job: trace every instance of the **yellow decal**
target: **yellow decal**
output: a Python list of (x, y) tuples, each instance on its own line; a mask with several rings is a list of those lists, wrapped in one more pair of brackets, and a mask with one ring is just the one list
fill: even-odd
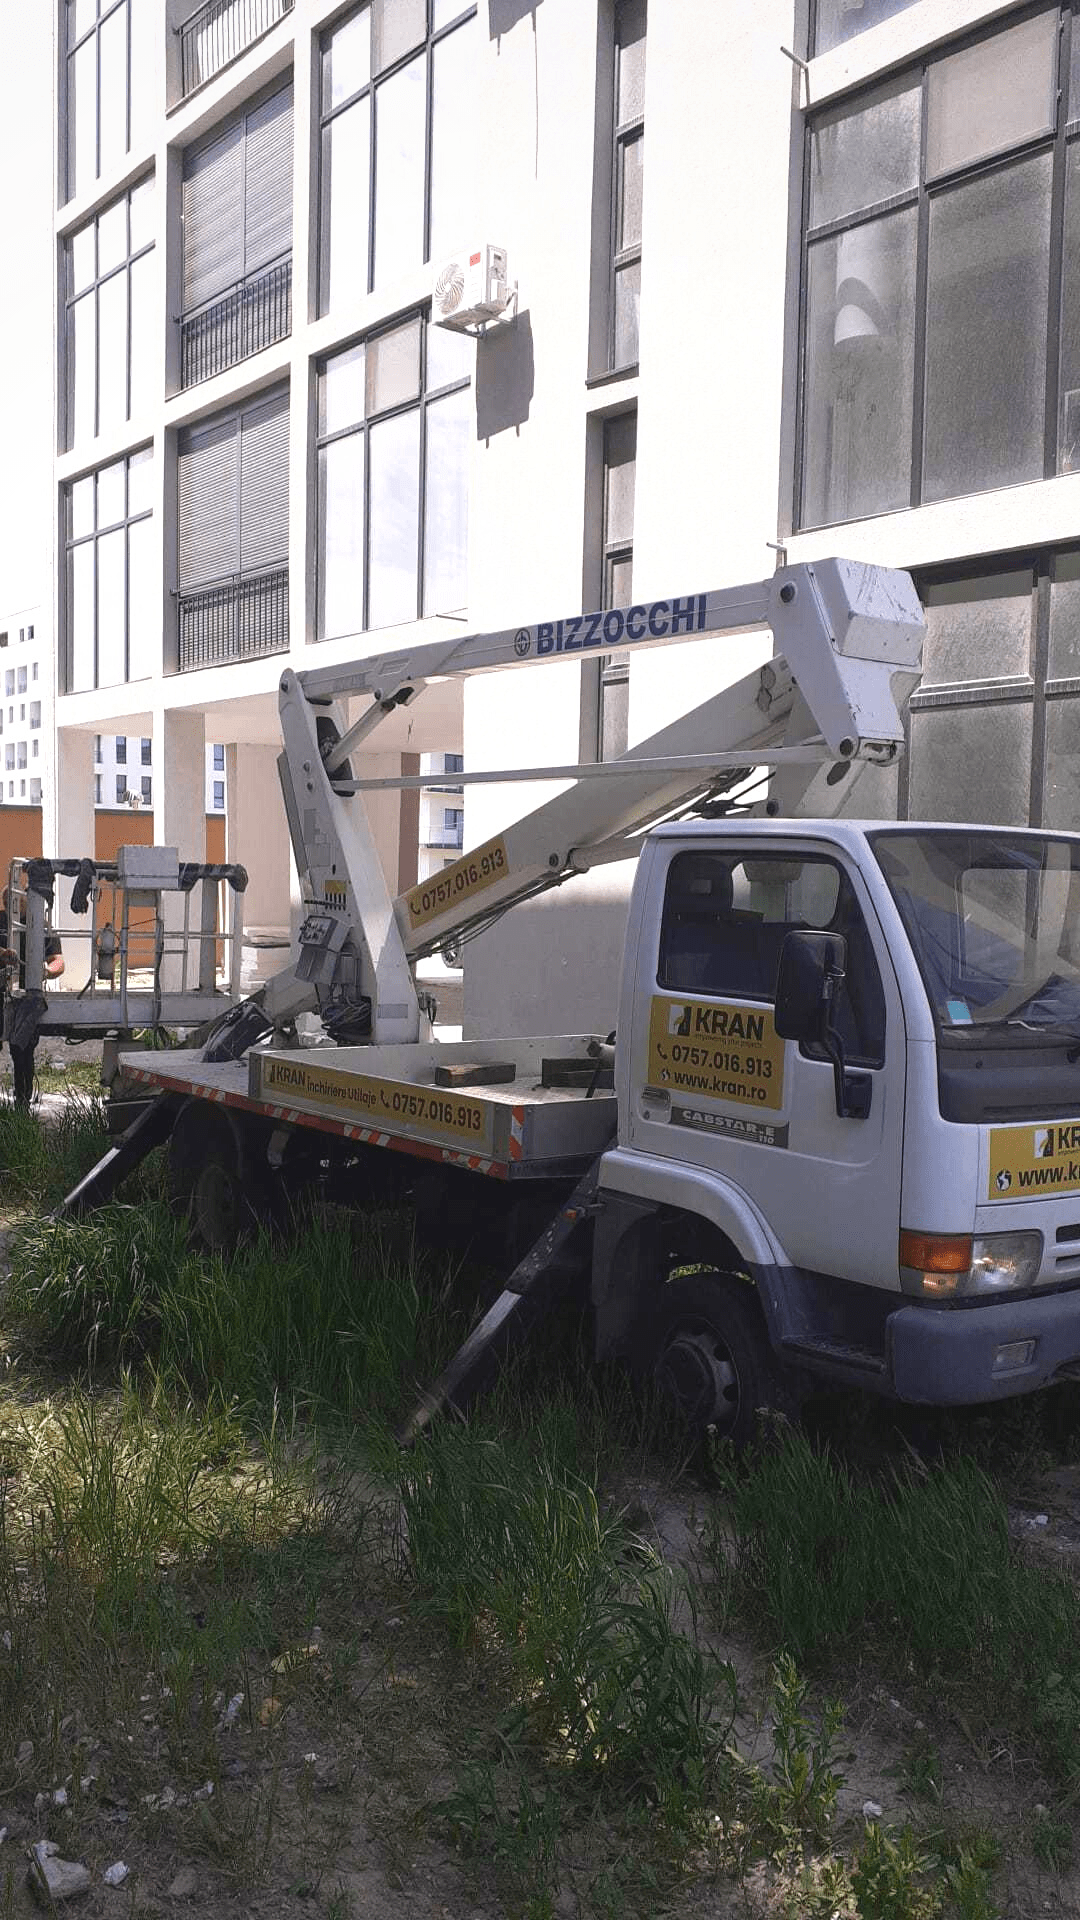
[(1048, 1197), (1080, 1191), (1080, 1123), (1066, 1122), (1032, 1126), (1003, 1127), (991, 1129), (988, 1200), (995, 1201)]
[(300, 1062), (274, 1059), (260, 1061), (260, 1088), (262, 1097), (307, 1102), (350, 1122), (362, 1122), (386, 1131), (433, 1136), (482, 1154), (491, 1152), (492, 1112), (482, 1101), (403, 1082), (384, 1080)]
[(344, 909), (347, 898), (347, 890), (344, 883), (334, 880), (327, 880), (324, 884), (324, 898), (327, 905), (336, 909)]
[(650, 1085), (712, 1099), (777, 1110), (783, 1103), (784, 1044), (775, 1032), (772, 1009), (654, 997), (651, 1007), (648, 1079)]
[(491, 886), (509, 872), (504, 838), (499, 835), (407, 892), (404, 897), (408, 912), (410, 930), (416, 930)]

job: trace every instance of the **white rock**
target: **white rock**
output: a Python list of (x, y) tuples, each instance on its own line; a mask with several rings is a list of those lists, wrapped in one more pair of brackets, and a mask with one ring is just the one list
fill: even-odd
[(875, 1801), (868, 1799), (863, 1803), (862, 1810), (864, 1818), (871, 1820), (877, 1820), (882, 1817), (883, 1809), (881, 1805)]
[(129, 1875), (129, 1869), (124, 1862), (118, 1861), (105, 1870), (103, 1877), (104, 1883), (112, 1887), (120, 1886)]
[(176, 1899), (184, 1899), (192, 1897), (196, 1890), (198, 1882), (196, 1872), (191, 1866), (181, 1868), (167, 1890), (168, 1897)]
[(52, 1911), (58, 1902), (79, 1897), (90, 1890), (92, 1883), (90, 1872), (84, 1865), (60, 1859), (55, 1843), (41, 1841), (32, 1850), (32, 1858), (27, 1877), (28, 1885), (34, 1897), (42, 1907)]
[(53, 1792), (52, 1797), (53, 1804), (60, 1808), (66, 1807), (68, 1803), (68, 1797), (66, 1788), (60, 1787)]
[(194, 1800), (204, 1800), (213, 1796), (215, 1789), (212, 1781), (207, 1781), (202, 1787), (196, 1790), (193, 1796)]
[(219, 1724), (221, 1729), (228, 1729), (233, 1726), (240, 1710), (244, 1703), (244, 1694), (240, 1692), (231, 1697), (221, 1717)]

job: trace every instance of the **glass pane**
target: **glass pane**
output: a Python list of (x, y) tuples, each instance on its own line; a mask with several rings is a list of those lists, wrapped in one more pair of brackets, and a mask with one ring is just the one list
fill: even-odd
[(822, 225), (918, 186), (921, 115), (921, 88), (918, 76), (908, 77), (878, 92), (858, 108), (836, 109), (817, 122), (811, 141), (810, 225)]
[(1074, 831), (1080, 830), (1080, 701), (1073, 699), (1053, 699), (1046, 704), (1046, 774), (1044, 800), (1044, 824), (1049, 827)]
[(471, 378), (475, 364), (475, 341), (468, 336), (427, 323), (427, 355), (426, 388), (430, 392), (457, 380)]
[(615, 277), (614, 348), (613, 366), (617, 368), (629, 366), (637, 362), (638, 354), (641, 263), (637, 261), (617, 270)]
[(430, 188), (431, 220), (429, 257), (435, 260), (463, 242), (471, 243), (470, 224), (475, 216), (477, 181), (477, 151), (475, 143), (461, 137), (463, 119), (469, 120), (476, 98), (475, 88), (479, 22), (475, 17), (435, 46), (432, 55), (432, 155)]
[(75, 234), (68, 243), (69, 265), (69, 291), (73, 294), (79, 293), (91, 283), (95, 276), (95, 229), (92, 223)]
[(99, 470), (97, 477), (97, 525), (99, 530), (122, 521), (125, 516), (125, 492), (124, 461), (120, 460)]
[(97, 35), (92, 35), (69, 62), (68, 72), (69, 94), (68, 108), (69, 122), (69, 198), (86, 189), (97, 176), (97, 123), (96, 100), (97, 68)]
[(365, 349), (362, 342), (329, 359), (319, 381), (319, 434), (332, 433), (362, 421), (364, 417), (364, 375)]
[(426, 420), (424, 611), (425, 615), (466, 608), (468, 602), (467, 555), (469, 475), (469, 453), (473, 424), (472, 390), (464, 388), (428, 406)]
[(365, 6), (361, 11), (335, 29), (324, 48), (322, 72), (323, 97), (322, 104), (324, 114), (332, 110), (368, 83), (370, 76), (370, 10)]
[(369, 224), (368, 217), (370, 155), (370, 99), (367, 95), (324, 128), (322, 142), (320, 266), (320, 312), (325, 313), (367, 294), (369, 274), (368, 243)]
[(93, 438), (96, 430), (95, 415), (96, 349), (95, 294), (91, 292), (82, 297), (70, 310), (68, 340), (68, 443), (71, 447)]
[[(1074, 141), (1067, 146), (1063, 257), (1063, 280), (1061, 310), (1059, 459), (1060, 470), (1064, 473), (1080, 471), (1080, 142)], [(1073, 39), (1074, 55), (1080, 44), (1080, 26), (1079, 22)]]
[(70, 491), (70, 534), (74, 540), (94, 531), (94, 485), (93, 476), (88, 476), (72, 484)]
[(154, 36), (161, 13), (154, 0), (129, 0), (130, 22), (130, 64), (131, 86), (130, 119), (131, 127), (130, 148), (135, 151), (150, 145), (150, 129), (154, 104)]
[(131, 455), (128, 461), (128, 513), (129, 517), (151, 509), (153, 504), (153, 448), (147, 447)]
[(121, 684), (126, 677), (125, 592), (125, 551), (126, 535), (122, 528), (101, 538), (97, 543), (98, 649), (98, 685), (103, 687)]
[(470, 6), (470, 0), (432, 0), (432, 27), (435, 32), (461, 15)]
[(127, 7), (122, 5), (102, 23), (99, 32), (100, 66), (100, 172), (105, 174), (122, 159), (128, 148), (127, 121)]
[(320, 637), (331, 637), (364, 629), (364, 435), (358, 434), (336, 442), (320, 450), (318, 458), (319, 499), (318, 630)]
[(379, 74), (421, 42), (426, 36), (427, 0), (371, 0), (374, 71)]
[(133, 680), (147, 678), (161, 670), (161, 605), (154, 576), (155, 553), (153, 519), (145, 519), (135, 523), (128, 529), (129, 605), (128, 679)]
[(1080, 553), (1074, 552), (1055, 556), (1050, 606), (1050, 635), (1048, 677), (1053, 678), (1080, 676)]
[(73, 550), (70, 557), (69, 586), (70, 590), (69, 627), (71, 646), (70, 691), (82, 691), (92, 688), (95, 684), (94, 661), (94, 561), (95, 543), (91, 541)]
[(99, 367), (98, 430), (102, 433), (124, 421), (128, 414), (127, 385), (127, 275), (121, 271), (100, 285), (99, 292)]
[(133, 254), (153, 241), (154, 181), (150, 176), (132, 189), (130, 196), (130, 247)]
[(809, 251), (803, 439), (802, 524), (821, 525), (906, 507), (910, 499), (917, 217), (913, 207), (816, 243)]
[(98, 275), (103, 276), (121, 264), (127, 257), (127, 204), (126, 198), (114, 203), (98, 216)]
[(636, 467), (636, 413), (622, 415), (605, 423), (604, 436), (605, 494), (604, 547), (629, 543), (633, 540)]
[(644, 136), (640, 134), (618, 147), (620, 171), (618, 251), (640, 244), (643, 180), (643, 164)]
[(949, 191), (932, 202), (930, 213), (924, 498), (939, 499), (1033, 479), (1043, 474), (1051, 155), (1046, 153)]
[(922, 595), (927, 627), (923, 658), (923, 683), (928, 685), (1024, 675), (1030, 673), (1033, 623), (1033, 576), (1029, 569), (1003, 575), (927, 587)]
[(68, 46), (72, 46), (94, 22), (97, 16), (97, 0), (69, 0), (68, 9)]
[[(609, 607), (629, 607), (633, 601), (633, 589), (632, 585), (633, 567), (632, 555), (608, 560), (606, 571), (605, 605)], [(610, 659), (629, 662), (629, 653), (622, 653)]]
[[(968, 821), (974, 812), (982, 823), (1026, 826), (1029, 812), (1032, 709), (1029, 702), (1011, 702), (995, 705), (918, 711), (911, 715), (909, 818), (923, 820)], [(973, 790), (972, 767), (978, 767), (978, 790)]]
[(418, 521), (419, 511), (419, 409), (375, 425), (369, 432), (369, 626), (373, 628), (417, 618)]
[(391, 332), (369, 339), (367, 343), (367, 372), (366, 413), (369, 418), (416, 397), (419, 392), (420, 321), (418, 317)]
[(1059, 13), (1055, 11), (1038, 15), (975, 45), (931, 63), (928, 82), (927, 179), (1015, 145), (1054, 126)]
[(378, 88), (376, 98), (375, 281), (380, 286), (423, 262), (424, 253), (425, 93), (425, 58), (416, 59)]
[(818, 0), (815, 36), (815, 53), (822, 53), (916, 4), (915, 0)]
[(620, 126), (644, 113), (646, 53), (646, 0), (619, 0), (616, 17), (616, 120)]
[(153, 254), (146, 254), (133, 263), (129, 271), (131, 315), (130, 382), (130, 416), (135, 418), (141, 409), (150, 404), (154, 394), (155, 340), (153, 293)]

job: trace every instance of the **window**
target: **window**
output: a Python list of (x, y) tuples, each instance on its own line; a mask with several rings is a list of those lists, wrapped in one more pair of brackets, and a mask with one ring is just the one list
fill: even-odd
[(24, 741), (20, 741), (17, 746), (16, 766), (20, 769), (25, 770), (28, 764), (27, 743)]
[(97, 773), (94, 777), (95, 800), (95, 804), (99, 806), (102, 804), (102, 776)]
[(19, 783), (20, 798), (25, 798), (27, 789), (27, 783), (25, 779), (21, 779)]
[(288, 392), (280, 388), (270, 397), (186, 431), (180, 438), (178, 480), (179, 612), (179, 668), (184, 669), (279, 651), (288, 645)]
[(15, 768), (15, 743), (10, 742), (5, 745), (5, 767), (10, 770)]
[(152, 452), (146, 448), (75, 482), (66, 489), (67, 563), (65, 691), (74, 692), (142, 679), (160, 667), (161, 604), (156, 582), (151, 506)]
[(334, 355), (319, 371), (319, 483), (318, 633), (324, 637), (380, 627), (464, 607), (467, 601), (468, 464), (474, 417), (469, 382), (473, 354), (471, 341), (434, 327), (417, 316)]
[(144, 775), (140, 777), (141, 799), (143, 804), (148, 805), (152, 803), (152, 778)]
[(809, 131), (799, 523), (821, 525), (1040, 478), (1080, 462), (1080, 151), (1080, 127), (1067, 118), (1080, 104), (1057, 106), (1059, 11), (1032, 15), (818, 116)]
[(31, 757), (39, 757), (40, 745), (40, 741), (37, 739), (33, 739), (31, 747)]
[(457, 753), (447, 753), (443, 756), (444, 764), (444, 771), (449, 774), (460, 773), (464, 770), (463, 754)]
[(444, 831), (449, 834), (460, 835), (463, 829), (463, 808), (444, 808)]
[[(760, 854), (745, 865), (733, 854), (685, 852), (674, 857), (668, 874), (660, 942), (659, 985), (684, 993), (766, 1002), (774, 1000), (781, 949), (789, 931), (815, 929), (841, 933), (847, 942), (847, 971), (835, 1013), (850, 1061), (864, 1065), (881, 1065), (884, 1057), (885, 1000), (868, 930), (848, 876), (832, 861), (816, 855)], [(818, 1049), (805, 1046), (801, 1050), (817, 1057)]]
[(117, 804), (122, 804), (126, 803), (128, 792), (126, 776), (118, 774), (115, 777), (115, 799)]
[(827, 51), (905, 10), (917, 0), (817, 0), (813, 50), (816, 55)]
[(225, 761), (225, 752), (223, 744), (215, 744), (212, 748), (212, 763), (214, 771), (224, 771)]
[(114, 757), (117, 765), (125, 765), (127, 761), (127, 740), (125, 736), (115, 736), (115, 752)]
[(71, 448), (113, 429), (135, 416), (151, 397), (150, 373), (154, 365), (152, 197), (153, 180), (146, 180), (115, 201), (64, 243), (65, 307), (64, 333), (66, 366), (64, 414), (64, 446)]
[[(155, 71), (151, 38), (159, 11), (150, 0), (65, 0), (66, 27), (66, 199), (81, 193), (120, 164), (125, 154), (139, 148), (152, 101), (144, 76)], [(129, 77), (140, 76), (136, 85), (129, 85)]]
[(24, 694), (27, 690), (27, 670), (25, 665), (21, 665), (17, 670), (17, 691)]
[(25, 723), (26, 715), (26, 702), (21, 702), (19, 710), (21, 723)]
[[(604, 608), (629, 606), (632, 602), (633, 540), (636, 469), (636, 413), (630, 412), (604, 422), (603, 601)], [(626, 752), (628, 740), (629, 679), (629, 652), (623, 649), (600, 660), (596, 758), (603, 760), (616, 759)]]
[(459, 0), (373, 0), (326, 32), (321, 43), (320, 314), (355, 300), (462, 243), (475, 216), (475, 141), (461, 134), (468, 125), (478, 38), (475, 3)]
[(31, 778), (30, 783), (30, 804), (36, 806), (41, 804), (42, 796), (42, 784), (40, 778)]
[(225, 801), (224, 790), (224, 781), (213, 781), (213, 806), (215, 810), (220, 810), (224, 808)]
[(103, 760), (102, 735), (95, 735), (94, 746), (94, 756), (96, 763)]
[(32, 663), (31, 677), (32, 681), (37, 681), (39, 676), (39, 664), (36, 661)]
[(14, 670), (7, 670), (5, 674), (5, 694), (10, 695), (14, 693), (15, 689), (15, 677)]
[(150, 766), (152, 763), (152, 739), (142, 737), (140, 742), (141, 762), (142, 766)]
[(611, 262), (609, 296), (609, 368), (620, 371), (637, 364), (639, 356), (639, 313), (641, 284), (645, 74), (646, 54), (646, 0), (616, 0), (615, 20), (611, 240)]
[(184, 160), (181, 355), (181, 377), (184, 388), (206, 379), (289, 334), (291, 327), (292, 171), (293, 98), (291, 84), (250, 109), (207, 142), (188, 150)]
[[(32, 624), (27, 627), (27, 640), (33, 640), (35, 631), (34, 625)], [(36, 666), (35, 668), (35, 678), (36, 676)]]

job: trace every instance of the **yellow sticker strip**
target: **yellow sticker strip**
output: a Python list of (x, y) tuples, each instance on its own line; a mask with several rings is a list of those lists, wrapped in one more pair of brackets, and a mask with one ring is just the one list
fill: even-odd
[(491, 1108), (478, 1100), (422, 1086), (365, 1076), (306, 1063), (275, 1059), (260, 1060), (260, 1097), (307, 1102), (350, 1122), (365, 1123), (376, 1128), (446, 1140), (480, 1154), (491, 1153), (493, 1117)]
[(1051, 1197), (1080, 1191), (1080, 1125), (1072, 1122), (991, 1129), (988, 1200), (995, 1201)]
[(698, 1097), (777, 1110), (783, 1105), (784, 1043), (776, 1034), (772, 1008), (654, 997), (651, 1003), (648, 1084)]
[(504, 837), (497, 836), (407, 892), (404, 896), (411, 930), (416, 930), (484, 891), (509, 872)]

